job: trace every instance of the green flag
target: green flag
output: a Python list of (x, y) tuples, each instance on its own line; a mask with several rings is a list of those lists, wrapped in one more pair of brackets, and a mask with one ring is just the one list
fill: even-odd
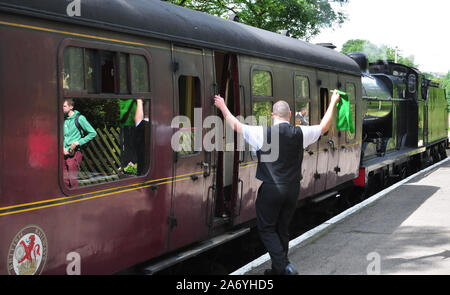
[(355, 133), (355, 130), (351, 113), (350, 108), (350, 103), (349, 99), (348, 94), (342, 91), (338, 90), (336, 90), (340, 95), (341, 99), (340, 100), (337, 104), (337, 113), (336, 126), (338, 130), (346, 130), (350, 131), (351, 134)]

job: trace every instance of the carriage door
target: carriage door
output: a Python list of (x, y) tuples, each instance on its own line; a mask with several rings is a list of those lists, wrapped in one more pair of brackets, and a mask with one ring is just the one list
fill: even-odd
[[(317, 112), (312, 112), (312, 110), (317, 110), (317, 99), (312, 100), (313, 97), (317, 97), (315, 87), (311, 87), (315, 82), (315, 73), (313, 72), (303, 71), (294, 73), (295, 97), (295, 126), (309, 126), (318, 124)], [(316, 172), (317, 156), (317, 143), (314, 143), (304, 149), (303, 154), (302, 170), (301, 191), (301, 197), (307, 197), (314, 194), (314, 185), (315, 187), (314, 174)]]
[(355, 134), (347, 130), (338, 130), (339, 143), (338, 147), (339, 151), (339, 164), (336, 173), (338, 177), (337, 185), (353, 179), (357, 176), (360, 152), (359, 151), (361, 147), (357, 140), (356, 134), (357, 128), (356, 120), (357, 108), (359, 111), (359, 104), (357, 104), (357, 93), (361, 93), (358, 82), (355, 78), (349, 78), (341, 75), (340, 80), (342, 83), (342, 90), (348, 94), (350, 105), (350, 110), (355, 130)]
[(208, 233), (206, 218), (207, 181), (212, 178), (208, 176), (209, 160), (202, 146), (203, 133), (202, 122), (208, 115), (205, 110), (211, 110), (210, 102), (206, 102), (206, 96), (211, 94), (205, 93), (204, 56), (203, 50), (173, 46), (172, 51), (174, 91), (174, 118), (178, 118), (177, 122), (172, 121), (173, 134), (172, 141), (172, 148), (174, 152), (174, 175), (171, 214), (169, 221), (169, 248), (174, 249), (206, 237)]
[[(322, 135), (319, 141), (319, 146), (317, 167), (317, 171), (315, 175), (315, 193), (319, 193), (325, 190), (332, 188), (336, 185), (337, 176), (336, 169), (338, 169), (339, 153), (338, 147), (339, 141), (338, 133), (336, 129), (335, 116), (333, 116), (329, 131), (326, 134)], [(322, 119), (327, 109), (330, 102), (332, 93), (330, 92), (338, 87), (338, 79), (335, 73), (317, 71), (317, 77), (318, 79), (317, 84), (319, 88), (319, 121)]]

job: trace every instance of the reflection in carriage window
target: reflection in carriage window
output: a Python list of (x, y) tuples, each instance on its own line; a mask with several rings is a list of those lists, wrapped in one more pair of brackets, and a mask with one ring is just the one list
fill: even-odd
[(147, 61), (143, 56), (137, 55), (131, 55), (131, 66), (132, 70), (133, 88), (134, 92), (148, 92), (149, 90), (148, 79), (149, 81), (148, 70), (148, 65)]
[(265, 71), (255, 70), (254, 72), (253, 70), (252, 85), (252, 95), (257, 96), (270, 97), (273, 95), (272, 88), (272, 77), (270, 73), (271, 72)]
[[(97, 133), (94, 138), (79, 148), (82, 155), (81, 160), (75, 168), (75, 173), (68, 174), (63, 171), (65, 184), (72, 182), (79, 186), (92, 185), (146, 174), (149, 166), (150, 131), (149, 124), (143, 130), (139, 139), (135, 120), (137, 109), (137, 101), (141, 96), (133, 95), (130, 89), (136, 89), (140, 92), (149, 92), (149, 77), (148, 64), (145, 57), (126, 53), (84, 48), (66, 47), (63, 53), (63, 65), (62, 74), (65, 99), (70, 97), (73, 101), (74, 109), (79, 112)], [(145, 98), (142, 105), (142, 113), (147, 115), (146, 119), (149, 123), (150, 100)], [(83, 127), (73, 125), (71, 131), (83, 137)], [(109, 98), (97, 96), (106, 93), (110, 94)], [(129, 73), (133, 73), (133, 79), (129, 79)], [(83, 97), (78, 97), (81, 90)], [(67, 187), (74, 188), (73, 184)], [(126, 98), (119, 96), (125, 94)], [(131, 68), (134, 64), (136, 68)], [(144, 156), (139, 157), (140, 153)]]
[(256, 121), (256, 125), (269, 126), (273, 125), (272, 124), (272, 118), (271, 116), (273, 108), (273, 102), (269, 101), (266, 101), (262, 102), (255, 102), (253, 105), (253, 116), (255, 117)]
[(190, 121), (190, 125), (188, 126), (182, 123), (180, 124), (180, 128), (181, 134), (179, 143), (180, 147), (180, 155), (185, 155), (192, 154), (196, 153), (194, 143), (195, 143), (194, 138), (195, 133), (194, 131), (195, 113), (195, 108), (201, 108), (201, 102), (200, 81), (198, 77), (186, 76), (180, 76), (178, 81), (179, 91), (179, 115), (187, 117)]
[(83, 48), (69, 47), (64, 50), (63, 57), (63, 71), (62, 75), (63, 81), (63, 89), (80, 90), (84, 90), (84, 70), (83, 63), (84, 65), (83, 52)]
[(309, 102), (296, 102), (295, 109), (295, 126), (299, 126), (301, 125), (305, 126), (310, 125), (309, 110)]
[[(119, 66), (120, 78), (120, 93), (123, 94), (127, 94), (130, 92), (129, 89), (129, 80), (128, 76), (129, 62), (129, 56), (128, 54), (120, 53), (120, 62)], [(147, 78), (148, 80), (148, 75)]]
[(310, 125), (310, 103), (309, 80), (307, 76), (296, 75), (295, 78), (295, 126), (306, 125)]
[(310, 98), (309, 89), (309, 81), (307, 77), (305, 76), (296, 76), (295, 79), (295, 97), (301, 99), (308, 99)]

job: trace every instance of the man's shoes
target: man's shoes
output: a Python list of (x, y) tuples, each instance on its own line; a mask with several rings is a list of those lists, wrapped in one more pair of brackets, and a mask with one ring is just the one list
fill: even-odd
[(285, 269), (284, 274), (287, 275), (298, 275), (298, 273), (296, 269), (294, 268), (292, 264), (288, 264)]
[(298, 273), (296, 269), (294, 268), (292, 264), (288, 264), (285, 269), (284, 272), (281, 273), (276, 271), (273, 269), (267, 269), (264, 271), (264, 275), (298, 275)]

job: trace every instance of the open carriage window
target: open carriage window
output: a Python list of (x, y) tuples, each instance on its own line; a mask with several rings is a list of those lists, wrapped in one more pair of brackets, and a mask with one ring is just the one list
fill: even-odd
[(355, 133), (351, 133), (350, 131), (346, 131), (346, 142), (350, 142), (355, 140), (356, 130), (356, 95), (355, 84), (351, 83), (346, 83), (346, 92), (348, 95), (350, 103), (350, 110), (353, 122), (353, 126), (355, 127)]
[(295, 126), (306, 125), (310, 125), (310, 100), (309, 81), (308, 77), (304, 76), (298, 75), (295, 78)]
[(149, 170), (150, 130), (150, 93), (149, 64), (148, 59), (145, 55), (109, 47), (105, 50), (101, 48), (66, 46), (62, 51), (61, 83), (63, 88), (62, 111), (64, 115), (62, 130), (62, 152), (64, 160), (62, 164), (63, 179), (66, 187), (72, 189), (78, 187), (102, 183), (145, 175)]
[(195, 145), (195, 130), (194, 123), (196, 119), (195, 117), (202, 114), (196, 113), (201, 110), (201, 96), (200, 79), (197, 77), (183, 75), (179, 77), (178, 81), (179, 95), (179, 115), (189, 119), (185, 122), (180, 123), (179, 151), (180, 155), (188, 155), (197, 153)]

